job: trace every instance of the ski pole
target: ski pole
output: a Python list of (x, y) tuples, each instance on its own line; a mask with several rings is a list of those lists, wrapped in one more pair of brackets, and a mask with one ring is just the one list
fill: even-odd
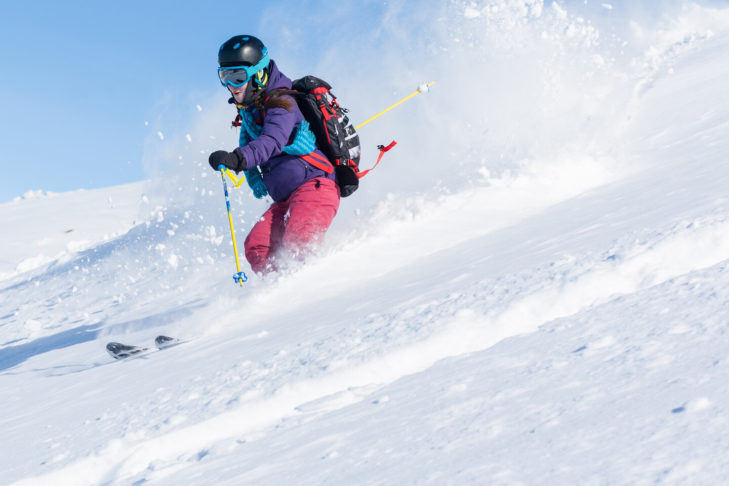
[(430, 87), (436, 82), (434, 81), (420, 86), (419, 86), (417, 90), (409, 95), (373, 116), (358, 125), (357, 124), (353, 129), (358, 130), (365, 125), (398, 106), (408, 100), (420, 93), (428, 92)]
[[(233, 277), (234, 281), (241, 286), (247, 281), (247, 277), (245, 273), (241, 271), (237, 246), (231, 209), (227, 184), (225, 177), (227, 170), (225, 166), (221, 164), (218, 168), (220, 170), (223, 183), (226, 205), (232, 240), (236, 266), (237, 273)], [(228, 175), (234, 180), (232, 173)], [(241, 181), (245, 179), (242, 177)]]

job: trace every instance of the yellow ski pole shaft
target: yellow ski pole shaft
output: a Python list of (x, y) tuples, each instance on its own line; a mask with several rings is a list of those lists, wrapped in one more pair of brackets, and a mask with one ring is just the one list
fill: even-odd
[(235, 235), (234, 226), (231, 209), (227, 184), (225, 178), (227, 169), (222, 164), (219, 168), (223, 183), (226, 202), (227, 213), (230, 227), (237, 273), (233, 277), (235, 282), (242, 286), (245, 281), (247, 281), (247, 277), (244, 272), (241, 271), (236, 238)]
[(434, 81), (420, 87), (414, 92), (397, 102), (361, 123), (353, 128), (357, 130), (396, 107), (420, 93), (425, 92), (436, 82)]
[[(237, 244), (234, 231), (232, 215), (229, 210), (228, 217), (230, 226), (234, 252), (237, 272), (239, 273), (241, 272)], [(240, 285), (242, 286), (243, 281), (239, 281)]]

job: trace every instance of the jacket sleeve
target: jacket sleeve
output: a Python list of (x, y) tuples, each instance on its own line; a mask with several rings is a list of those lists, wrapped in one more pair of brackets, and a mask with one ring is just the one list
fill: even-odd
[(284, 108), (270, 108), (266, 112), (262, 129), (261, 135), (244, 146), (236, 149), (245, 158), (247, 170), (266, 162), (272, 157), (279, 155), (287, 144), (296, 123), (296, 113), (293, 111), (289, 111)]

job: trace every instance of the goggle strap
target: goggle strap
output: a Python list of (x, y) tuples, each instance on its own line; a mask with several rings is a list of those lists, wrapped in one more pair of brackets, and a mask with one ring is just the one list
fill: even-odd
[(265, 68), (257, 72), (254, 78), (254, 82), (261, 88), (264, 88), (267, 83), (268, 79), (268, 74)]

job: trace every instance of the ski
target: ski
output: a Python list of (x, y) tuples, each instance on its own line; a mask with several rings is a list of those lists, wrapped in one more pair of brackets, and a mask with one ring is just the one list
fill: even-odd
[(184, 342), (183, 340), (162, 335), (160, 335), (155, 338), (155, 345), (159, 350), (164, 349), (175, 346)]
[(161, 335), (160, 335), (155, 338), (155, 347), (149, 347), (130, 345), (118, 342), (111, 342), (107, 343), (106, 348), (111, 357), (118, 360), (149, 353), (153, 351), (166, 349), (175, 346), (184, 342), (179, 339)]
[(115, 359), (122, 359), (137, 355), (149, 351), (150, 348), (143, 347), (132, 345), (127, 345), (122, 343), (116, 342), (109, 342), (106, 346), (107, 352)]

